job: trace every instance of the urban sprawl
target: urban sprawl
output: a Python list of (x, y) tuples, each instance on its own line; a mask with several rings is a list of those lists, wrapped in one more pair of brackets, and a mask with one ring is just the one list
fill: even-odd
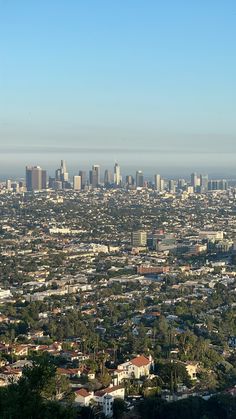
[[(9, 180), (0, 183), (0, 386), (6, 389), (18, 384), (32, 370), (50, 366), (56, 385), (46, 389), (47, 398), (61, 403), (62, 407), (70, 406), (78, 417), (106, 417), (143, 418), (145, 412), (158, 410), (164, 414), (155, 417), (171, 417), (171, 409), (181, 400), (200, 400), (211, 413), (211, 399), (220, 412), (224, 400), (232, 407), (236, 396), (236, 186), (223, 179), (212, 180), (205, 174), (191, 174), (190, 179), (166, 180), (156, 173), (152, 181), (146, 180), (142, 171), (122, 177), (120, 166), (116, 162), (113, 173), (106, 170), (102, 181), (100, 165), (94, 165), (88, 175), (82, 170), (70, 180), (64, 160), (52, 179), (41, 167), (26, 167), (25, 181)], [(204, 417), (218, 419), (217, 412)], [(87, 408), (88, 416), (82, 416)]]

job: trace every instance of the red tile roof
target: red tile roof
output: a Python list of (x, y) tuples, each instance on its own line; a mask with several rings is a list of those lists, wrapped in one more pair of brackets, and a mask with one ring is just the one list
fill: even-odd
[(101, 397), (106, 394), (108, 394), (120, 389), (125, 388), (122, 386), (118, 385), (116, 386), (108, 387), (106, 388), (95, 392), (95, 396)]
[(134, 358), (130, 361), (133, 365), (134, 365), (138, 367), (146, 366), (150, 364), (150, 363), (149, 359), (142, 355), (141, 355)]
[(89, 393), (86, 389), (82, 388), (82, 389), (77, 390), (75, 393), (80, 396), (85, 397), (87, 397), (91, 395), (91, 393)]

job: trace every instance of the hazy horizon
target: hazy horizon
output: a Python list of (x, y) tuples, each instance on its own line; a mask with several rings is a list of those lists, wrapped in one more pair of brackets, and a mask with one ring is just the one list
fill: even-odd
[[(163, 177), (174, 178), (182, 177), (189, 178), (192, 172), (206, 173), (213, 178), (225, 177), (227, 178), (236, 179), (236, 172), (234, 162), (234, 155), (228, 155), (227, 158), (230, 163), (225, 167), (219, 163), (223, 153), (211, 153), (211, 159), (209, 159), (209, 153), (203, 153), (199, 152), (193, 155), (192, 153), (180, 151), (170, 152), (168, 150), (148, 149), (139, 149), (133, 150), (128, 148), (124, 150), (118, 149), (95, 149), (65, 148), (43, 147), (35, 148), (30, 147), (19, 149), (14, 151), (9, 149), (4, 151), (1, 156), (0, 177), (1, 181), (7, 178), (20, 178), (25, 176), (25, 165), (38, 165), (47, 170), (49, 176), (54, 176), (56, 168), (59, 168), (61, 159), (66, 161), (67, 168), (71, 177), (80, 170), (87, 170), (87, 175), (93, 164), (100, 164), (102, 175), (106, 169), (112, 170), (116, 161), (120, 164), (123, 176), (130, 174), (135, 175), (136, 170), (142, 170), (146, 178), (150, 178), (156, 173), (160, 173)], [(217, 158), (219, 161), (218, 167), (215, 163)], [(195, 160), (196, 154), (198, 157), (198, 164)]]

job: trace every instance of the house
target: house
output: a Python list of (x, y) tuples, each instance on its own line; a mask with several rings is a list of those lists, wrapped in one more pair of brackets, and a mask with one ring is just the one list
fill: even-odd
[(0, 386), (4, 386), (8, 385), (12, 383), (16, 383), (20, 378), (22, 375), (22, 370), (20, 369), (14, 369), (8, 366), (5, 366), (1, 372), (0, 377)]
[(86, 389), (82, 388), (76, 391), (75, 392), (75, 403), (76, 403), (83, 406), (88, 406), (90, 403), (92, 399), (93, 401), (94, 396), (94, 392), (88, 392)]
[(127, 375), (127, 371), (119, 368), (120, 369), (115, 369), (109, 370), (109, 373), (112, 378), (112, 383), (115, 387), (115, 385), (119, 385), (121, 384), (123, 379), (128, 378)]
[(83, 406), (87, 406), (92, 403), (95, 403), (102, 407), (104, 412), (107, 416), (112, 412), (112, 408), (114, 399), (119, 398), (124, 400), (125, 394), (125, 390), (123, 386), (114, 386), (110, 385), (110, 386), (104, 389), (94, 392), (89, 392), (84, 388), (78, 389), (80, 390), (75, 391), (75, 403)]
[(79, 368), (57, 368), (57, 372), (58, 374), (66, 376), (68, 378), (79, 378), (81, 376), (81, 372)]
[(20, 369), (18, 370), (23, 370), (23, 368), (27, 367), (31, 367), (33, 366), (33, 362), (29, 360), (25, 360), (27, 359), (23, 360), (19, 360), (15, 362), (12, 365), (11, 363), (11, 367), (14, 371), (14, 369), (16, 370)]
[(39, 339), (44, 337), (44, 335), (43, 331), (39, 330), (32, 332), (28, 332), (28, 336), (27, 334), (28, 339)]
[(12, 347), (12, 353), (16, 355), (17, 356), (26, 356), (28, 355), (28, 351), (29, 349), (28, 345), (16, 345)]
[(191, 380), (197, 380), (197, 373), (199, 368), (199, 364), (196, 362), (185, 362), (184, 364), (188, 374), (190, 376)]
[(103, 405), (103, 400), (106, 395), (109, 395), (113, 397), (113, 399), (119, 398), (124, 400), (125, 394), (125, 389), (124, 387), (119, 385), (115, 386), (110, 385), (110, 386), (106, 388), (95, 392), (94, 395), (95, 396), (94, 398), (95, 400), (98, 404)]
[[(139, 379), (142, 377), (148, 377), (150, 374), (151, 367), (153, 366), (153, 360), (151, 356), (148, 357), (148, 358), (143, 355), (138, 355), (138, 356), (130, 360), (117, 366), (119, 381), (125, 378), (132, 378)], [(119, 374), (120, 370), (123, 370), (123, 374)]]

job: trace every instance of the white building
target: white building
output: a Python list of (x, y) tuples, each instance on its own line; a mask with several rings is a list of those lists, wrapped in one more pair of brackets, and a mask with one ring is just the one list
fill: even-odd
[(103, 401), (103, 412), (105, 416), (109, 418), (109, 417), (113, 417), (113, 409), (114, 397), (112, 395), (108, 394), (104, 396)]
[(114, 171), (114, 181), (115, 185), (119, 186), (121, 183), (121, 173), (120, 166), (116, 163), (115, 162)]
[(73, 179), (73, 189), (76, 190), (81, 190), (81, 176), (74, 176)]
[(1, 289), (0, 287), (0, 300), (3, 299), (9, 298), (13, 296), (12, 295), (10, 291), (10, 290)]
[(76, 403), (82, 406), (88, 406), (92, 403), (96, 403), (97, 405), (101, 406), (106, 417), (112, 417), (114, 399), (118, 398), (124, 400), (125, 394), (125, 390), (123, 386), (114, 386), (110, 385), (110, 386), (104, 389), (95, 392), (88, 392), (85, 388), (80, 389), (75, 392), (75, 403)]
[(211, 241), (218, 241), (223, 240), (224, 236), (224, 235), (223, 231), (218, 231), (204, 230), (199, 232), (199, 237), (202, 239), (207, 239)]
[(77, 390), (75, 393), (75, 403), (76, 403), (83, 406), (88, 406), (90, 403), (94, 398), (94, 392), (89, 392), (85, 389), (84, 388)]
[(140, 355), (127, 362), (118, 365), (116, 372), (114, 373), (114, 377), (117, 377), (118, 384), (121, 381), (126, 378), (130, 378), (134, 377), (135, 379), (139, 379), (144, 376), (148, 377), (150, 374), (151, 367), (153, 366), (153, 360), (151, 356), (148, 358), (142, 355)]

